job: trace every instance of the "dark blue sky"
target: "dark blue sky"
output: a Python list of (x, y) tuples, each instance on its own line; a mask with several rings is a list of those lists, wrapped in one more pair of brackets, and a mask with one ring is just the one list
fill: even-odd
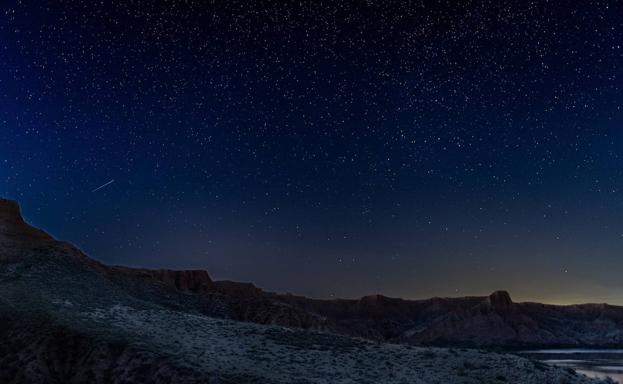
[(322, 297), (355, 296), (376, 292), (405, 297), (481, 294), (507, 288), (516, 298), (559, 302), (606, 301), (622, 303), (623, 199), (622, 118), (623, 40), (621, 3), (591, 1), (565, 5), (552, 2), (349, 2), (127, 1), (25, 1), (3, 2), (0, 20), (0, 193), (21, 202), (28, 219), (58, 237), (75, 243), (101, 262), (139, 266), (208, 269), (214, 277), (252, 281), (265, 288)]

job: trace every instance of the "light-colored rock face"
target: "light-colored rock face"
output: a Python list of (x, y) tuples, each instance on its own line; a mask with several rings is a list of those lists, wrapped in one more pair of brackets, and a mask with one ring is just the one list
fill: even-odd
[(51, 236), (44, 232), (27, 224), (22, 217), (19, 205), (13, 201), (4, 199), (0, 199), (0, 240), (3, 242), (24, 242), (32, 244), (41, 241), (48, 241), (53, 240)]

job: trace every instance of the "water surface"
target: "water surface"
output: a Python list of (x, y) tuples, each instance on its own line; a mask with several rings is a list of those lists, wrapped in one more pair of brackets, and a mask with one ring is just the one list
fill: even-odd
[(623, 384), (623, 349), (544, 349), (538, 350), (523, 351), (519, 354), (550, 364), (571, 368), (590, 377), (604, 378), (609, 377), (618, 383)]

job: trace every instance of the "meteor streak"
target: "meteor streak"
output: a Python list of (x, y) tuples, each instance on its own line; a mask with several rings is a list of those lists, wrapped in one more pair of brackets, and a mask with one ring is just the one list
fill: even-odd
[(96, 192), (110, 185), (116, 181), (114, 179), (100, 186), (93, 190), (92, 189), (92, 193)]

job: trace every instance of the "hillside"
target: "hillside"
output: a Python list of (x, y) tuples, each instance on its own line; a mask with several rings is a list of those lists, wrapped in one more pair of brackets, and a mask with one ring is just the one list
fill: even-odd
[[(472, 350), (418, 347), (374, 342), (328, 333), (345, 325), (339, 317), (326, 317), (337, 307), (342, 315), (354, 302), (323, 302), (291, 300), (234, 283), (215, 283), (203, 272), (155, 271), (106, 266), (91, 259), (69, 244), (58, 241), (23, 222), (17, 203), (0, 199), (0, 383), (11, 383), (354, 383), (597, 383), (570, 370), (548, 366), (515, 356)], [(375, 316), (381, 320), (385, 298), (372, 299)], [(283, 327), (278, 324), (315, 329), (315, 331)], [(352, 310), (355, 317), (365, 312)]]

